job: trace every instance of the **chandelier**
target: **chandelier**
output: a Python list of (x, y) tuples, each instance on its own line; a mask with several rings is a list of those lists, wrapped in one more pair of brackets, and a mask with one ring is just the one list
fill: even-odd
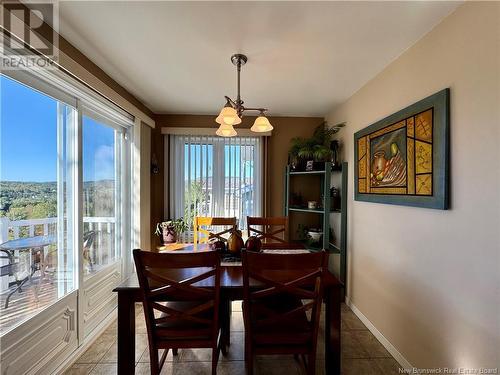
[(237, 96), (236, 100), (233, 100), (229, 97), (225, 95), (226, 103), (215, 120), (220, 126), (216, 132), (217, 136), (228, 137), (232, 137), (238, 135), (233, 126), (242, 123), (243, 111), (258, 111), (259, 114), (250, 130), (258, 133), (271, 131), (273, 127), (265, 115), (267, 108), (255, 108), (245, 107), (240, 95), (240, 76), (241, 68), (247, 61), (247, 56), (240, 54), (234, 54), (231, 58), (231, 62), (237, 67)]

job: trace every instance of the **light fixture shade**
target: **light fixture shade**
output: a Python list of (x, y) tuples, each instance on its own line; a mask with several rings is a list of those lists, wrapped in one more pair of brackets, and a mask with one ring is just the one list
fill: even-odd
[(236, 110), (233, 108), (229, 106), (224, 106), (215, 121), (221, 125), (228, 125), (232, 126), (235, 125), (240, 124), (242, 120), (241, 119), (238, 115)]
[(223, 124), (217, 129), (216, 134), (217, 135), (223, 137), (233, 137), (237, 135), (237, 133), (233, 127), (232, 125)]
[(272, 130), (273, 130), (273, 126), (272, 126), (266, 116), (259, 116), (255, 121), (252, 127), (251, 126), (251, 131), (256, 132), (268, 132)]

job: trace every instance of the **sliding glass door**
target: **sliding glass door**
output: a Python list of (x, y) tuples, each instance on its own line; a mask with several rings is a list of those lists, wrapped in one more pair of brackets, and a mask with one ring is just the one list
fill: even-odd
[(127, 165), (123, 150), (125, 146), (125, 129), (114, 124), (112, 120), (85, 108), (82, 111), (82, 177), (83, 181), (81, 190), (83, 225), (82, 229), (83, 247), (82, 261), (83, 265), (82, 298), (81, 310), (83, 315), (82, 330), (86, 337), (116, 306), (116, 296), (112, 291), (121, 278), (122, 270), (121, 246), (122, 240), (122, 195), (122, 167)]
[(86, 279), (97, 272), (114, 263), (120, 258), (119, 249), (119, 234), (116, 230), (119, 217), (120, 187), (119, 179), (120, 171), (120, 133), (113, 128), (88, 116), (83, 116), (82, 152), (83, 156), (83, 181), (82, 196), (83, 204), (84, 278)]
[(130, 249), (129, 236), (126, 232), (131, 217), (129, 200), (127, 196), (130, 166), (129, 153), (130, 143), (128, 135), (133, 124), (132, 118), (87, 89), (55, 76), (48, 79), (42, 73), (9, 71), (10, 77), (0, 74), (1, 103), (0, 154), (0, 347), (1, 367), (9, 368), (10, 373), (38, 372), (42, 367), (48, 374), (111, 317), (110, 313), (117, 307), (116, 295), (112, 291), (122, 279), (124, 258), (123, 248)]
[(4, 76), (0, 76), (1, 99), (0, 195), (0, 336), (32, 317), (76, 289), (77, 285), (74, 237), (74, 186), (76, 167), (74, 163), (75, 143), (71, 135), (75, 133), (76, 123), (76, 108)]
[[(246, 229), (246, 216), (259, 216), (261, 212), (262, 199), (261, 168), (261, 139), (257, 137), (242, 137), (226, 138), (207, 136), (171, 135), (169, 145), (170, 170), (175, 172), (175, 177), (170, 175), (170, 216), (175, 218), (184, 217), (191, 229), (194, 216), (206, 216), (237, 217), (239, 229)], [(186, 236), (191, 236), (189, 231)]]

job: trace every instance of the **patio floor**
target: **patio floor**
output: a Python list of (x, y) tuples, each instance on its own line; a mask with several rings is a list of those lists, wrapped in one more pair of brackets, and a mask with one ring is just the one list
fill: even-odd
[[(59, 283), (68, 283), (62, 278), (58, 281), (54, 274), (46, 273), (43, 279), (40, 276), (40, 270), (34, 274), (32, 283), (29, 282), (24, 285), (21, 292), (16, 292), (10, 297), (8, 308), (5, 308), (5, 302), (10, 291), (5, 291), (0, 294), (0, 335), (2, 335), (7, 331), (26, 319), (33, 316), (58, 300), (57, 289)], [(107, 265), (99, 265), (94, 267), (92, 273), (96, 273)]]
[(25, 319), (34, 315), (56, 301), (57, 299), (57, 285), (46, 278), (40, 282), (40, 278), (36, 278), (33, 283), (23, 286), (21, 293), (17, 292), (12, 295), (9, 300), (9, 306), (5, 310), (5, 302), (9, 292), (3, 292), (0, 296), (0, 336)]

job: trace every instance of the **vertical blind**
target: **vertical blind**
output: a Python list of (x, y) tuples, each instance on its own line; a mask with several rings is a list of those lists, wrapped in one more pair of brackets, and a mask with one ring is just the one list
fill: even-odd
[(189, 226), (190, 230), (184, 239), (189, 239), (193, 225), (194, 216), (229, 217), (236, 217), (239, 229), (246, 229), (246, 216), (261, 216), (262, 204), (262, 143), (260, 137), (237, 137), (227, 138), (208, 136), (170, 135), (169, 148), (170, 173), (169, 178), (169, 196), (170, 217), (175, 218), (183, 217)]

